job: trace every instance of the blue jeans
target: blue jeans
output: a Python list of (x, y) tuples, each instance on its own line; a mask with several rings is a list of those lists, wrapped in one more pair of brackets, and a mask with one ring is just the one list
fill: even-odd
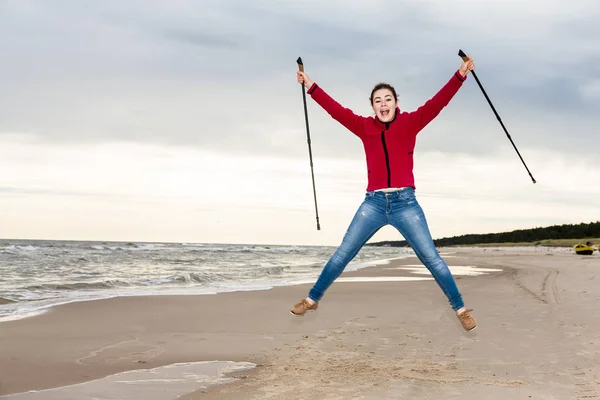
[(370, 191), (366, 193), (365, 199), (358, 209), (345, 235), (341, 244), (327, 263), (319, 277), (309, 293), (309, 298), (315, 301), (320, 301), (327, 289), (341, 274), (347, 265), (356, 255), (363, 246), (379, 229), (389, 224), (396, 228), (406, 240), (419, 259), (431, 273), (433, 277), (448, 299), (451, 306), (456, 311), (464, 306), (461, 295), (445, 261), (441, 258), (434, 244), (423, 212), (415, 196), (414, 188), (407, 187), (393, 192), (382, 192)]

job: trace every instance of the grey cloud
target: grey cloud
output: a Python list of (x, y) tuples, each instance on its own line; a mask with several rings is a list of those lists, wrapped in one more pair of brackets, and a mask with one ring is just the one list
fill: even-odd
[(197, 46), (205, 47), (226, 48), (234, 50), (240, 48), (243, 42), (241, 38), (226, 37), (225, 35), (220, 35), (208, 33), (206, 32), (185, 30), (181, 28), (171, 28), (165, 30), (163, 34), (167, 39), (171, 39)]
[[(598, 123), (598, 102), (582, 96), (579, 88), (598, 76), (598, 52), (587, 53), (577, 46), (585, 29), (576, 30), (577, 22), (557, 20), (548, 34), (548, 43), (539, 48), (540, 35), (515, 38), (500, 34), (470, 32), (468, 24), (431, 17), (433, 2), (395, 7), (385, 14), (356, 15), (350, 8), (326, 15), (327, 2), (311, 5), (322, 9), (305, 11), (286, 3), (228, 1), (224, 2), (174, 3), (166, 8), (159, 2), (73, 2), (63, 2), (52, 8), (39, 1), (36, 13), (13, 12), (1, 17), (0, 33), (15, 40), (1, 44), (0, 83), (4, 89), (0, 101), (0, 133), (33, 133), (48, 141), (93, 141), (128, 140), (194, 146), (231, 152), (277, 154), (305, 157), (306, 145), (300, 90), (295, 80), (296, 58), (302, 56), (312, 78), (320, 82), (337, 100), (361, 114), (370, 114), (366, 97), (375, 82), (385, 79), (398, 86), (402, 109), (413, 110), (439, 90), (461, 62), (456, 53), (460, 46), (475, 56), (481, 81), (519, 147), (540, 147), (593, 154), (593, 148), (573, 146), (573, 141), (590, 139)], [(419, 137), (418, 151), (441, 150), (484, 155), (510, 145), (472, 76), (449, 106)], [(322, 157), (362, 156), (362, 145), (308, 98), (314, 152)], [(563, 59), (553, 60), (554, 45), (567, 47), (576, 64)], [(582, 16), (591, 37), (598, 29)]]
[[(119, 192), (107, 192), (105, 191), (99, 192), (71, 190), (49, 189), (30, 187), (25, 186), (21, 187), (15, 186), (0, 186), (0, 194), (7, 196), (46, 196), (69, 197), (91, 198), (95, 199), (128, 200), (134, 200), (138, 203), (155, 203), (163, 201), (170, 201), (173, 199), (168, 195), (163, 195), (159, 194), (149, 197), (143, 195), (131, 194)], [(202, 207), (196, 207), (195, 210), (202, 210)], [(207, 207), (205, 210), (209, 210)]]

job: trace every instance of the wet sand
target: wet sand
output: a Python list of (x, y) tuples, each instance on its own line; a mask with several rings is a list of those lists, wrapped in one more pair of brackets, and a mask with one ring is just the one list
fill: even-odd
[[(303, 317), (290, 316), (288, 308), (308, 293), (309, 284), (254, 291), (202, 296), (164, 296), (120, 298), (69, 304), (57, 307), (42, 315), (0, 324), (0, 395), (58, 387), (101, 379), (117, 373), (199, 361), (228, 361), (253, 363), (257, 367), (232, 373), (236, 381), (189, 392), (180, 399), (398, 399), (402, 398), (437, 399), (600, 399), (600, 315), (594, 302), (600, 299), (597, 274), (600, 270), (600, 255), (581, 257), (571, 252), (506, 249), (446, 249), (441, 251), (449, 265), (499, 269), (479, 276), (455, 275), (467, 306), (474, 308), (479, 325), (475, 331), (465, 333), (436, 283), (428, 276), (404, 269), (420, 265), (415, 257), (347, 273), (329, 289), (318, 310)], [(350, 277), (421, 277), (430, 279), (419, 281), (346, 282)]]

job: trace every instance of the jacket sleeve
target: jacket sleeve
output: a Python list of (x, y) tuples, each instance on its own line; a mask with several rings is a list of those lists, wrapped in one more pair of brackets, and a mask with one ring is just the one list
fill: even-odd
[(409, 124), (411, 132), (415, 135), (434, 119), (450, 101), (461, 87), (463, 82), (466, 80), (466, 76), (462, 76), (457, 70), (447, 83), (429, 100), (415, 111), (409, 113)]
[(356, 114), (351, 110), (342, 106), (331, 97), (321, 88), (315, 83), (312, 84), (307, 93), (333, 118), (353, 133), (359, 137), (363, 136), (363, 123), (365, 118)]

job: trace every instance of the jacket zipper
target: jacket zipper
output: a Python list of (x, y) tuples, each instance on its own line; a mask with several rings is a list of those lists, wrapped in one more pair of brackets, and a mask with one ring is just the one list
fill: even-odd
[[(389, 156), (385, 139), (385, 130), (381, 132), (381, 138), (384, 152), (386, 161), (387, 173), (388, 171), (387, 187), (391, 187), (391, 174)], [(389, 123), (386, 123), (386, 131), (389, 127)]]

